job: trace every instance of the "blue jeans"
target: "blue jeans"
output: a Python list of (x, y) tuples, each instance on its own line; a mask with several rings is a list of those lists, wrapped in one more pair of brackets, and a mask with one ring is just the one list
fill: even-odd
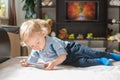
[(83, 46), (75, 42), (72, 42), (68, 44), (66, 48), (67, 54), (68, 52), (67, 59), (62, 63), (65, 64), (70, 65), (78, 67), (84, 67), (98, 65), (98, 58), (105, 57), (109, 59), (110, 57), (110, 53), (109, 52), (105, 52), (93, 50), (87, 46)]

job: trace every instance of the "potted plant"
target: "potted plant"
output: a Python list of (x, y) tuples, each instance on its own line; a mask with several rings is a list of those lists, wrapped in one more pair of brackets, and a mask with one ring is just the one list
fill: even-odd
[(22, 8), (22, 10), (26, 12), (25, 15), (26, 20), (27, 19), (36, 18), (37, 17), (36, 8), (36, 4), (37, 0), (23, 0), (21, 1), (25, 3), (24, 4)]

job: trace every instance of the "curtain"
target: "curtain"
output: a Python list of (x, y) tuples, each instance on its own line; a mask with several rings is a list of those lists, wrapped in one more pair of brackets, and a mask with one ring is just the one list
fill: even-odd
[(8, 8), (9, 12), (8, 10), (9, 18), (9, 25), (17, 26), (15, 25), (17, 25), (16, 16), (15, 4), (15, 0), (7, 0), (9, 1), (8, 5), (9, 4), (8, 6), (9, 10)]

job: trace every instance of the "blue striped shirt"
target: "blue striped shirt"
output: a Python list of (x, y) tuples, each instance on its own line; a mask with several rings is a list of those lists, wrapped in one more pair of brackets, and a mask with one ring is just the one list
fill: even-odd
[(31, 53), (28, 58), (27, 62), (30, 63), (36, 63), (37, 62), (39, 58), (46, 62), (49, 61), (55, 60), (59, 55), (66, 54), (67, 55), (68, 54), (65, 49), (67, 47), (68, 41), (64, 41), (59, 39), (56, 37), (52, 37), (46, 36), (46, 44), (44, 49), (42, 50), (32, 50)]

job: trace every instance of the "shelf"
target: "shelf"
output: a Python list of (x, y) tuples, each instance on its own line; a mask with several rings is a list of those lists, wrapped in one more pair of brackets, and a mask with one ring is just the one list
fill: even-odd
[(112, 8), (120, 8), (120, 6), (112, 6), (110, 5), (107, 7)]
[(88, 46), (94, 48), (101, 48), (106, 47), (106, 42), (108, 41), (104, 40), (72, 40), (70, 41), (74, 41), (81, 44), (81, 45)]
[(108, 0), (108, 4), (109, 6), (120, 7), (120, 0)]
[(54, 5), (52, 6), (40, 6), (40, 8), (56, 8), (56, 6)]
[(84, 40), (89, 41), (95, 41), (104, 40), (108, 40), (106, 38), (103, 38), (99, 39), (64, 39), (62, 40), (73, 41), (75, 40), (80, 41)]
[[(108, 27), (112, 29), (113, 29), (112, 35), (113, 35), (120, 32), (120, 26), (119, 22), (120, 18), (120, 4), (116, 4), (120, 2), (120, 0), (117, 1), (119, 2), (115, 3), (117, 0), (108, 0), (108, 10), (110, 10), (109, 14), (107, 15), (109, 15), (108, 19), (109, 23), (108, 21)], [(117, 49), (115, 50), (120, 50), (120, 46), (117, 42), (115, 45), (116, 40), (115, 42), (113, 41), (114, 42), (110, 41), (110, 43), (108, 40), (108, 48), (110, 48), (110, 50)], [(117, 21), (113, 21), (112, 23), (112, 19), (115, 19)], [(115, 2), (110, 2), (110, 1), (114, 1)], [(110, 24), (112, 25), (109, 25)], [(117, 44), (117, 45), (116, 46), (116, 44)]]

